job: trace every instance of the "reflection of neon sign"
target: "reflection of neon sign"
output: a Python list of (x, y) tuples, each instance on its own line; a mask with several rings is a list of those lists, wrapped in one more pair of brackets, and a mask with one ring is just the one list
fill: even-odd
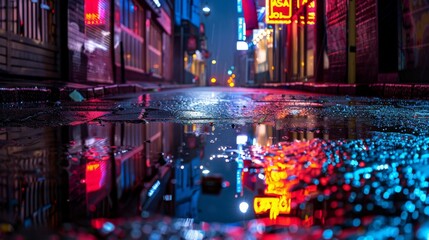
[(95, 162), (93, 163), (88, 163), (86, 167), (86, 170), (89, 171), (93, 171), (99, 169), (100, 165), (99, 163)]
[(88, 25), (97, 25), (104, 24), (105, 22), (105, 17), (104, 19), (105, 12), (100, 1), (101, 0), (86, 0), (85, 3), (84, 9), (85, 13), (85, 24)]
[[(307, 15), (306, 17), (304, 16), (299, 16), (299, 22), (302, 24), (307, 24), (311, 25), (315, 24), (315, 2), (314, 0), (310, 2), (308, 1), (310, 0), (297, 0), (297, 7), (299, 10), (302, 6), (306, 7)], [(307, 19), (304, 18), (306, 18), (307, 16)]]
[(154, 184), (149, 190), (148, 193), (148, 197), (152, 197), (153, 195), (159, 187), (161, 184), (159, 180), (157, 180)]
[(254, 202), (254, 210), (256, 214), (260, 214), (265, 213), (269, 211), (270, 215), (270, 219), (276, 219), (277, 217), (280, 213), (285, 214), (286, 214), (290, 213), (291, 205), (291, 198), (285, 195), (278, 197), (255, 197)]
[(102, 185), (102, 181), (103, 173), (99, 162), (91, 162), (86, 164), (86, 176), (85, 180), (86, 184), (86, 191), (88, 192), (92, 192), (96, 191), (100, 189)]
[(265, 194), (273, 194), (278, 196), (262, 197), (255, 197), (254, 202), (254, 209), (256, 214), (260, 214), (265, 213), (269, 211), (270, 215), (270, 219), (276, 219), (279, 214), (286, 214), (290, 212), (291, 204), (291, 200), (290, 193), (287, 192), (286, 182), (287, 174), (286, 170), (287, 166), (286, 164), (280, 162), (276, 162), (273, 166), (269, 166), (265, 168), (266, 173), (266, 177), (265, 181), (268, 187), (265, 190)]
[(266, 0), (266, 23), (273, 24), (289, 24), (291, 23), (292, 13), (292, 0)]
[(285, 195), (287, 192), (286, 193), (286, 188), (285, 181), (287, 177), (287, 174), (285, 170), (286, 168), (286, 164), (283, 164), (279, 162), (277, 162), (274, 166), (270, 166), (265, 169), (266, 173), (266, 177), (265, 181), (267, 185), (265, 192), (267, 194)]

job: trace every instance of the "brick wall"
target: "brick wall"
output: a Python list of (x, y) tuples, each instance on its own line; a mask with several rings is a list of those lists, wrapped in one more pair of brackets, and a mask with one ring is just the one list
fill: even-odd
[(401, 82), (410, 82), (429, 83), (428, 75), (429, 73), (429, 3), (426, 1), (422, 1), (402, 0), (401, 3), (402, 13), (400, 25), (400, 33), (402, 37), (400, 41), (400, 51), (401, 53), (399, 74)]
[(333, 0), (331, 1), (326, 1), (326, 15), (327, 49), (327, 53), (329, 60), (329, 68), (326, 79), (330, 82), (346, 82), (346, 46), (347, 42), (346, 35), (346, 4), (345, 0)]
[(377, 15), (377, 0), (361, 0), (356, 2), (356, 29), (357, 33), (356, 46), (357, 50), (356, 57), (357, 66), (356, 67), (356, 81), (359, 83), (368, 83), (377, 81), (378, 69), (378, 60)]
[[(377, 40), (377, 23), (376, 19), (377, 13), (376, 0), (361, 0), (356, 2), (356, 45), (357, 51), (356, 55), (357, 69), (357, 77), (356, 81), (359, 83), (366, 82), (372, 82), (376, 80), (378, 71), (378, 63), (377, 59), (378, 55)], [(327, 30), (327, 51), (329, 60), (328, 81), (335, 82), (347, 82), (347, 51), (347, 28), (346, 24), (347, 20), (347, 0), (334, 0), (326, 2)]]

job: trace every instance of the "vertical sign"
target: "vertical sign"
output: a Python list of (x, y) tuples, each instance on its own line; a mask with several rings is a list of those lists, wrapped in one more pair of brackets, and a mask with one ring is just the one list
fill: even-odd
[(237, 0), (237, 13), (242, 13), (243, 11), (243, 9), (242, 0)]
[(269, 24), (290, 24), (291, 22), (293, 5), (292, 4), (292, 0), (266, 0), (266, 23)]
[(246, 28), (245, 21), (244, 17), (239, 17), (238, 20), (238, 41), (245, 41), (246, 39)]
[(88, 25), (98, 25), (105, 24), (105, 12), (104, 8), (100, 5), (100, 0), (86, 0), (84, 5), (85, 17), (85, 24)]
[(304, 15), (300, 15), (299, 17), (301, 25), (302, 24), (307, 24), (311, 25), (315, 24), (315, 1), (313, 0), (312, 1), (306, 0), (297, 0), (297, 8), (299, 11), (300, 9), (302, 14), (304, 11), (304, 10), (300, 8), (306, 8), (307, 15), (307, 19), (306, 20)]

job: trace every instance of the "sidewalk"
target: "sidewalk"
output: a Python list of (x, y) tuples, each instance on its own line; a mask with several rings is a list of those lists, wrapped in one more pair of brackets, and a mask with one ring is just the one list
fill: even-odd
[(429, 99), (429, 84), (413, 84), (385, 83), (363, 84), (354, 84), (332, 83), (296, 82), (292, 82), (288, 83), (267, 83), (259, 85), (258, 87), (271, 88), (297, 90), (325, 94), (339, 95), (360, 96), (365, 96), (389, 98), (416, 99)]
[[(65, 85), (60, 87), (49, 87), (45, 86), (30, 88), (32, 87), (10, 87), (0, 88), (0, 103), (40, 102), (73, 101), (69, 94), (76, 90), (84, 99), (92, 99), (119, 94), (142, 92), (159, 91), (169, 89), (196, 87), (198, 85), (192, 84), (185, 84), (146, 82), (129, 82), (125, 84), (99, 85), (89, 85), (77, 83), (65, 83)], [(291, 82), (287, 83), (265, 83), (257, 85), (246, 86), (250, 88), (271, 88), (296, 90), (323, 94), (378, 97), (389, 98), (416, 99), (429, 99), (429, 84), (410, 84), (386, 83), (364, 84), (323, 83), (305, 82)]]
[(63, 86), (59, 87), (48, 87), (44, 86), (38, 87), (6, 87), (0, 88), (0, 103), (40, 102), (72, 101), (70, 95), (73, 91), (77, 91), (85, 99), (91, 99), (98, 98), (110, 95), (152, 91), (160, 91), (166, 89), (171, 89), (193, 87), (196, 85), (190, 84), (158, 83), (138, 82), (130, 82), (125, 84), (97, 85), (96, 86), (77, 83), (67, 83)]

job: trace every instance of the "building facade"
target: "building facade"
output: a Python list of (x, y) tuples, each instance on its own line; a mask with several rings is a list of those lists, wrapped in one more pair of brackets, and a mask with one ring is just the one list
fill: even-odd
[(174, 57), (174, 74), (176, 82), (189, 84), (206, 85), (206, 60), (209, 55), (207, 48), (207, 40), (205, 36), (205, 27), (201, 20), (201, 11), (202, 5), (200, 0), (176, 0), (174, 8)]
[(0, 62), (1, 80), (9, 82), (14, 79), (44, 83), (53, 81), (63, 83), (71, 82), (80, 83), (123, 83), (127, 81), (172, 81), (172, 75), (173, 48), (172, 21), (173, 6), (171, 0), (72, 0), (68, 1), (46, 0), (14, 0), (0, 2)]
[(68, 40), (70, 80), (74, 82), (88, 82), (121, 83), (132, 81), (149, 81), (153, 80), (170, 81), (172, 77), (172, 72), (169, 68), (172, 64), (172, 23), (171, 19), (172, 9), (172, 1), (150, 0), (143, 1), (129, 0), (101, 0), (93, 1), (75, 0), (69, 2), (69, 36)]
[(9, 1), (0, 1), (0, 80), (21, 80), (26, 78), (26, 76), (30, 76), (34, 79), (55, 79), (60, 77), (60, 66), (58, 53), (60, 49), (59, 36), (59, 22), (58, 9), (60, 8), (59, 1), (55, 0), (31, 1), (33, 0), (13, 0)]
[[(253, 52), (256, 83), (279, 82), (318, 82), (367, 84), (372, 83), (429, 83), (425, 76), (429, 67), (426, 57), (429, 50), (429, 21), (427, 17), (429, 8), (429, 3), (422, 1), (396, 0), (392, 1), (382, 0), (374, 0), (356, 1), (354, 10), (348, 7), (350, 2), (345, 0), (328, 1), (316, 0), (312, 1), (300, 0), (290, 0), (293, 10), (288, 23), (266, 23), (266, 17), (258, 18), (259, 26), (251, 38), (256, 48), (248, 48)], [(351, 54), (355, 55), (355, 62), (352, 66), (356, 74), (354, 80), (350, 81), (348, 73), (348, 57)], [(267, 10), (268, 6), (261, 2), (255, 0), (258, 15), (261, 9)], [(347, 24), (351, 15), (355, 16), (355, 31)], [(265, 29), (273, 29), (272, 40), (268, 35), (258, 36)], [(350, 46), (354, 35), (355, 43)], [(347, 35), (353, 31), (353, 35)]]

